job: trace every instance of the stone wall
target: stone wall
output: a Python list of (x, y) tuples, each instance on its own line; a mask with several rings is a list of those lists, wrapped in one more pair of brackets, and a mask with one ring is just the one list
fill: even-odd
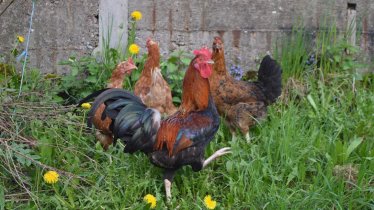
[[(272, 51), (275, 41), (290, 31), (295, 22), (301, 17), (311, 31), (319, 29), (324, 15), (328, 14), (336, 20), (336, 25), (340, 31), (345, 31), (347, 24), (347, 3), (356, 4), (357, 18), (357, 28), (362, 34), (356, 41), (372, 58), (374, 53), (374, 1), (370, 0), (246, 0), (141, 0), (134, 1), (116, 0), (37, 0), (32, 36), (30, 40), (30, 64), (47, 72), (64, 73), (66, 68), (58, 65), (59, 60), (65, 60), (72, 54), (79, 56), (90, 54), (100, 44), (99, 29), (105, 29), (108, 25), (109, 14), (115, 19), (115, 32), (112, 38), (113, 45), (125, 45), (125, 39), (119, 40), (118, 31), (125, 32), (127, 25), (127, 15), (134, 10), (140, 10), (143, 14), (143, 18), (138, 24), (137, 43), (144, 47), (141, 52), (145, 52), (144, 46), (146, 38), (150, 36), (154, 37), (160, 44), (163, 56), (176, 49), (181, 49), (190, 51), (204, 44), (210, 46), (214, 36), (221, 35), (225, 42), (228, 65), (238, 61), (246, 70), (255, 69), (255, 59), (269, 51)], [(16, 35), (21, 34), (26, 36), (31, 9), (31, 0), (26, 1), (16, 0), (0, 0), (0, 54), (8, 53), (11, 48)], [(101, 31), (101, 37), (105, 34)]]

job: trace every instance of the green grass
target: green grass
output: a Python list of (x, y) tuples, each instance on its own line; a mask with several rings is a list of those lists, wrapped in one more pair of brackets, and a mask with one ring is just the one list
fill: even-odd
[[(206, 157), (221, 147), (232, 146), (233, 153), (219, 159), (209, 167), (197, 173), (186, 167), (178, 171), (172, 187), (173, 198), (171, 204), (166, 204), (162, 176), (162, 170), (153, 166), (143, 154), (130, 155), (122, 152), (124, 146), (120, 143), (104, 152), (90, 131), (86, 129), (84, 121), (85, 112), (81, 109), (76, 112), (66, 110), (52, 102), (53, 97), (49, 95), (45, 100), (35, 97), (35, 93), (43, 91), (42, 85), (48, 79), (34, 80), (39, 86), (32, 86), (31, 82), (25, 86), (29, 92), (19, 101), (28, 105), (23, 107), (16, 103), (15, 99), (1, 108), (0, 125), (7, 127), (10, 131), (0, 133), (0, 188), (0, 209), (148, 209), (142, 198), (148, 193), (157, 196), (157, 209), (204, 209), (203, 197), (209, 193), (218, 203), (217, 209), (374, 209), (374, 83), (373, 74), (357, 76), (357, 70), (363, 66), (356, 56), (341, 53), (341, 48), (345, 46), (345, 41), (334, 36), (334, 42), (329, 35), (313, 45), (302, 38), (304, 31), (295, 32), (292, 39), (299, 40), (298, 45), (287, 49), (276, 55), (283, 68), (284, 74), (284, 90), (288, 90), (277, 103), (271, 106), (267, 118), (251, 130), (251, 143), (239, 138), (233, 141), (227, 127), (222, 123), (216, 136), (206, 150)], [(53, 186), (44, 183), (42, 175), (49, 170), (48, 166), (60, 170), (60, 181)], [(316, 53), (319, 63), (308, 65), (303, 64), (311, 53)], [(38, 146), (31, 147), (19, 135), (37, 140)], [(10, 91), (2, 94), (0, 99), (7, 99), (14, 94)]]

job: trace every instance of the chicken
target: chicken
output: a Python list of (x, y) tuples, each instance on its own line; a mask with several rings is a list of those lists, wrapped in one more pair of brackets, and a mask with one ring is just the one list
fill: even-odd
[[(111, 118), (101, 118), (103, 112), (106, 106), (102, 103), (95, 112), (92, 118), (93, 123), (96, 129), (95, 136), (100, 142), (104, 149), (107, 150), (109, 146), (113, 141), (113, 135), (109, 127), (112, 122)], [(113, 71), (108, 83), (107, 88), (122, 88), (123, 84), (124, 77), (130, 75), (133, 70), (137, 68), (131, 58), (127, 59), (129, 60), (119, 63)], [(88, 101), (97, 96), (101, 92), (97, 92), (90, 95), (80, 101), (78, 106)]]
[(160, 64), (160, 55), (158, 43), (155, 42), (150, 39), (148, 39), (146, 43), (148, 50), (148, 56), (144, 66), (144, 68), (138, 81), (136, 82), (134, 90), (135, 95), (139, 96), (144, 104), (145, 104), (149, 107), (157, 109), (162, 114), (172, 115), (176, 110), (176, 108), (172, 102), (172, 96), (170, 88), (167, 83), (164, 79), (161, 73)]
[(183, 85), (182, 103), (177, 112), (162, 121), (160, 112), (156, 109), (148, 107), (142, 102), (140, 98), (125, 90), (119, 89), (110, 89), (103, 92), (96, 98), (88, 115), (88, 127), (92, 126), (93, 120), (97, 112), (103, 102), (106, 106), (102, 118), (109, 117), (112, 121), (111, 128), (115, 140), (119, 138), (124, 142), (125, 146), (124, 152), (129, 153), (140, 151), (148, 155), (151, 162), (155, 165), (164, 169), (164, 181), (167, 199), (170, 200), (171, 196), (171, 183), (173, 179), (175, 171), (185, 165), (190, 165), (194, 171), (200, 171), (218, 157), (231, 152), (230, 148), (226, 147), (216, 151), (213, 155), (206, 159), (204, 157), (204, 149), (213, 138), (219, 127), (219, 116), (210, 93), (210, 86), (207, 78), (211, 75), (212, 71), (211, 62), (211, 52), (206, 48), (194, 51), (195, 57), (191, 62), (184, 78)]
[(267, 106), (275, 102), (281, 93), (281, 73), (282, 71), (279, 65), (268, 55), (263, 58), (258, 73), (258, 80), (254, 82), (238, 81), (231, 77), (226, 69), (223, 43), (220, 37), (215, 37), (213, 44), (213, 57), (214, 64), (213, 69), (213, 73), (209, 80), (212, 93), (217, 109), (221, 116), (225, 117), (227, 123), (235, 139), (235, 132), (237, 128), (245, 135), (248, 142), (249, 140), (249, 128), (255, 124), (259, 120), (265, 117), (267, 112)]

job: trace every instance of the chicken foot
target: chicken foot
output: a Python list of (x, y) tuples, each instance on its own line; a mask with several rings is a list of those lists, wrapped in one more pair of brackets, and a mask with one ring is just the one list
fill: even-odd
[(203, 168), (204, 168), (210, 163), (217, 158), (226, 154), (231, 153), (232, 153), (231, 148), (229, 147), (225, 147), (223, 148), (222, 148), (218, 150), (212, 155), (205, 160), (203, 164)]
[(166, 198), (167, 202), (170, 202), (171, 200), (171, 181), (167, 179), (164, 179), (165, 190), (166, 194)]
[(165, 170), (164, 173), (164, 183), (166, 195), (166, 199), (168, 203), (171, 201), (171, 187), (173, 179), (175, 174), (175, 170), (172, 170), (168, 169), (170, 170)]

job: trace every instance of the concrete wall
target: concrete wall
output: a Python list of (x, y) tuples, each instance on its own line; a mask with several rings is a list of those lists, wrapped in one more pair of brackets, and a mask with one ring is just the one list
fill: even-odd
[(211, 46), (212, 38), (217, 35), (222, 36), (225, 42), (226, 50), (226, 55), (229, 65), (238, 61), (247, 70), (256, 69), (255, 61), (258, 60), (258, 56), (272, 50), (275, 40), (291, 30), (292, 26), (301, 17), (311, 31), (318, 29), (324, 15), (327, 14), (336, 19), (336, 24), (340, 31), (344, 31), (347, 24), (347, 3), (357, 3), (358, 29), (364, 30), (363, 36), (358, 38), (358, 43), (368, 52), (374, 55), (374, 11), (374, 1), (366, 0), (292, 0), (231, 0), (227, 1), (219, 0), (183, 0), (165, 1), (150, 0), (146, 1), (129, 1), (129, 11), (136, 10), (142, 11), (145, 19), (140, 22), (138, 34), (140, 44), (144, 45), (145, 37), (152, 36), (160, 41), (161, 49), (166, 53), (179, 48), (190, 51), (204, 44)]
[[(336, 19), (336, 24), (341, 31), (345, 30), (347, 23), (347, 3), (357, 3), (357, 26), (364, 34), (356, 40), (368, 54), (374, 55), (374, 5), (373, 0), (245, 0), (139, 0), (135, 1), (115, 0), (37, 0), (33, 30), (30, 42), (30, 64), (47, 72), (63, 73), (67, 70), (63, 67), (57, 65), (58, 61), (67, 59), (72, 53), (80, 56), (92, 53), (93, 49), (97, 47), (100, 40), (99, 35), (99, 21), (113, 13), (116, 21), (115, 25), (117, 33), (127, 27), (126, 18), (133, 10), (140, 10), (143, 14), (143, 19), (138, 22), (137, 43), (143, 46), (142, 52), (144, 52), (145, 39), (150, 35), (160, 42), (162, 53), (166, 54), (177, 49), (191, 50), (204, 44), (211, 46), (212, 38), (217, 35), (223, 36), (225, 42), (228, 65), (240, 58), (239, 62), (246, 70), (255, 69), (255, 61), (258, 56), (272, 50), (275, 40), (290, 31), (297, 18), (302, 17), (307, 26), (312, 30), (317, 30), (324, 14), (329, 14)], [(15, 35), (27, 33), (29, 19), (31, 8), (31, 1), (15, 1), (5, 10), (7, 6), (13, 0), (0, 0), (0, 55), (10, 51)], [(115, 40), (118, 35), (113, 38), (114, 45), (119, 43), (125, 45), (124, 40)], [(119, 26), (123, 19), (125, 25)]]
[[(68, 59), (70, 55), (74, 54), (78, 56), (82, 56), (91, 53), (93, 49), (97, 46), (99, 38), (99, 27), (98, 23), (99, 13), (99, 2), (91, 0), (37, 0), (36, 5), (29, 50), (30, 60), (30, 65), (39, 68), (46, 72), (64, 73), (67, 69), (58, 65), (59, 61)], [(22, 35), (26, 37), (29, 25), (29, 20), (31, 13), (31, 0), (24, 1), (0, 0), (0, 14), (4, 11), (0, 18), (0, 54), (7, 54), (11, 49), (17, 35)], [(6, 8), (10, 3), (10, 7)]]

